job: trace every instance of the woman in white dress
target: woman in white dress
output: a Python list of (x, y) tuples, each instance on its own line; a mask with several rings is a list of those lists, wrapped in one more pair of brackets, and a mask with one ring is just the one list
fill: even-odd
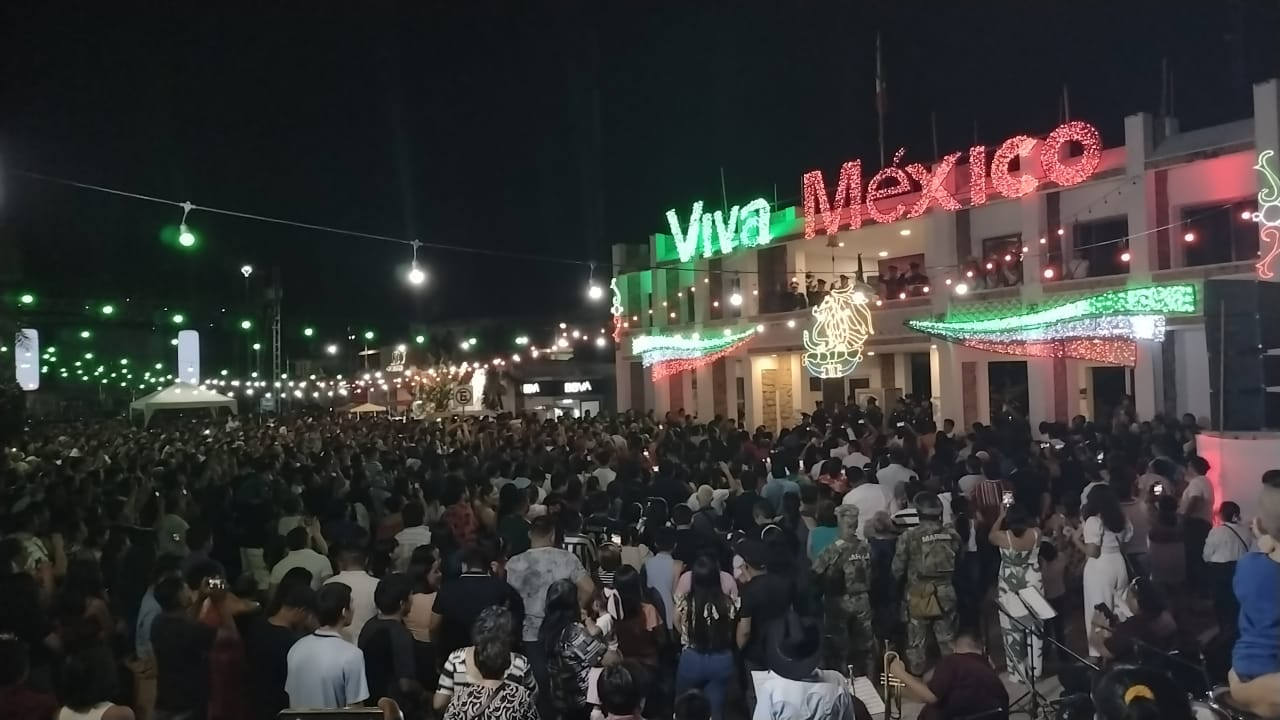
[(1133, 534), (1133, 529), (1120, 506), (1116, 495), (1109, 485), (1098, 485), (1089, 492), (1085, 513), (1086, 519), (1080, 533), (1075, 536), (1075, 542), (1087, 558), (1083, 573), (1084, 616), (1089, 640), (1089, 654), (1095, 661), (1102, 657), (1102, 649), (1097, 645), (1092, 620), (1097, 606), (1101, 605), (1114, 614), (1118, 609), (1118, 598), (1129, 582), (1129, 574), (1123, 552), (1124, 547)]
[[(1031, 527), (1031, 517), (1024, 507), (1016, 504), (1006, 508), (1002, 504), (1001, 513), (989, 534), (990, 543), (999, 549), (1001, 560), (998, 578), (999, 601), (1021, 624), (1033, 629), (1039, 623), (1018, 593), (1029, 588), (1042, 595), (1044, 591), (1039, 562), (1040, 531)], [(1023, 628), (1004, 613), (999, 613), (1006, 659), (1006, 669), (1012, 679), (1024, 685), (1031, 685), (1036, 674), (1042, 674), (1042, 642), (1038, 636), (1026, 636)]]

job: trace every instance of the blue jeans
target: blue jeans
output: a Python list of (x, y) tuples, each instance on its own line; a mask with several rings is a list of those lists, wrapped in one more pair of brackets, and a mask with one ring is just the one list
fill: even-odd
[(700, 690), (707, 696), (712, 712), (712, 717), (718, 720), (723, 719), (728, 684), (735, 674), (735, 667), (732, 652), (728, 650), (710, 653), (705, 653), (686, 647), (680, 656), (676, 676), (676, 696), (692, 689)]

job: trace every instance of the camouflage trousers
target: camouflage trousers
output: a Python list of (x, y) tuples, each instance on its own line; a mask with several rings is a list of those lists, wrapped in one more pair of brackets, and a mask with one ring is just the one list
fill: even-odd
[(954, 643), (957, 619), (955, 610), (953, 609), (944, 613), (941, 617), (930, 619), (922, 619), (908, 616), (906, 625), (907, 645), (903, 659), (909, 672), (921, 677), (926, 671), (928, 642), (931, 636), (938, 645), (940, 656), (951, 655)]
[(823, 667), (844, 673), (851, 664), (857, 675), (875, 676), (877, 664), (875, 656), (875, 640), (873, 631), (871, 603), (867, 594), (829, 600), (825, 605), (825, 615)]

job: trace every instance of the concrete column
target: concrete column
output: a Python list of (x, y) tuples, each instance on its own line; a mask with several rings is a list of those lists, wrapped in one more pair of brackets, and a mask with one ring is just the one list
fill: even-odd
[(934, 401), (937, 414), (935, 421), (940, 425), (944, 419), (950, 418), (956, 421), (958, 425), (964, 425), (963, 408), (963, 382), (961, 376), (961, 365), (955, 345), (939, 341), (930, 350), (931, 379), (934, 390)]
[(1163, 362), (1160, 343), (1152, 341), (1138, 341), (1137, 346), (1137, 360), (1134, 372), (1134, 406), (1139, 419), (1148, 420), (1163, 409)]
[(708, 293), (705, 284), (697, 287), (693, 304), (693, 313), (689, 312), (689, 302), (687, 298), (689, 294), (689, 288), (700, 282), (701, 277), (706, 277), (705, 272), (698, 274), (695, 269), (700, 266), (705, 269), (705, 261), (694, 261), (680, 268), (678, 275), (679, 281), (676, 291), (684, 294), (674, 298), (678, 307), (676, 322), (683, 324), (688, 324), (705, 317), (705, 310), (700, 310), (702, 302), (710, 302), (704, 300)]
[(1154, 223), (1148, 211), (1155, 208), (1154, 197), (1149, 190), (1145, 169), (1146, 157), (1154, 150), (1156, 131), (1153, 117), (1146, 112), (1125, 117), (1126, 176), (1137, 179), (1136, 184), (1120, 193), (1118, 199), (1126, 208), (1131, 259), (1129, 266), (1130, 276), (1136, 281), (1149, 281), (1153, 270), (1158, 268), (1158, 233), (1147, 233)]
[(1029, 406), (1027, 409), (1029, 422), (1034, 434), (1040, 422), (1054, 420), (1056, 415), (1054, 385), (1053, 358), (1028, 357), (1026, 361), (1027, 369)]
[[(697, 402), (695, 392), (693, 386), (693, 382), (696, 371), (685, 371), (676, 376), (677, 382), (681, 383), (682, 391), (682, 405), (686, 415), (697, 415)], [(678, 410), (681, 408), (677, 407), (672, 409)], [(700, 419), (705, 421), (705, 417)]]
[(1047, 228), (1047, 219), (1045, 195), (1041, 193), (1031, 193), (1019, 199), (1021, 219), (1021, 234), (1024, 246), (1030, 250), (1023, 257), (1023, 283), (1021, 293), (1023, 301), (1029, 303), (1037, 303), (1043, 298), (1042, 285), (1043, 280), (1042, 271), (1044, 267), (1052, 265), (1061, 275), (1062, 258), (1044, 256), (1049, 246), (1040, 244), (1039, 239), (1056, 230)]
[(956, 222), (953, 214), (946, 212), (935, 212), (924, 215), (924, 232), (927, 233), (925, 247), (925, 259), (926, 273), (930, 280), (930, 290), (932, 299), (931, 308), (934, 313), (945, 313), (952, 293), (952, 286), (945, 285), (945, 279), (950, 275), (954, 281), (959, 275), (955, 268), (963, 258), (957, 258), (956, 247)]
[(742, 377), (745, 360), (745, 356), (736, 355), (724, 358), (726, 382), (725, 390), (727, 418), (738, 421), (737, 409), (738, 405), (737, 378)]
[(674, 309), (664, 305), (669, 295), (674, 297), (674, 292), (669, 287), (668, 279), (671, 274), (667, 269), (658, 269), (653, 271), (653, 285), (652, 304), (653, 314), (650, 319), (650, 326), (660, 331), (673, 325), (674, 321), (669, 318), (669, 313)]
[(630, 363), (623, 352), (619, 351), (615, 355), (615, 360), (614, 364), (615, 370), (616, 408), (620, 411), (631, 409), (633, 405), (632, 398)]
[(686, 374), (692, 378), (696, 377), (697, 388), (695, 401), (690, 411), (695, 413), (701, 422), (709, 422), (715, 417), (714, 402), (713, 373), (711, 364), (705, 364)]
[(894, 369), (896, 381), (896, 387), (902, 390), (904, 396), (914, 391), (911, 385), (909, 353), (905, 352), (897, 352), (893, 354)]
[(646, 400), (652, 399), (651, 407), (655, 410), (655, 417), (661, 420), (666, 413), (672, 410), (669, 388), (666, 380), (654, 383), (646, 368)]

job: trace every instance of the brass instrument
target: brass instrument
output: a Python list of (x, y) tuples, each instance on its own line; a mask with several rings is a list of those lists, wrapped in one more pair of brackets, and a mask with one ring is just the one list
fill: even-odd
[(898, 653), (893, 651), (886, 642), (881, 675), (881, 690), (885, 706), (884, 720), (900, 720), (902, 716), (902, 699), (904, 684), (888, 672), (892, 660), (898, 658)]

